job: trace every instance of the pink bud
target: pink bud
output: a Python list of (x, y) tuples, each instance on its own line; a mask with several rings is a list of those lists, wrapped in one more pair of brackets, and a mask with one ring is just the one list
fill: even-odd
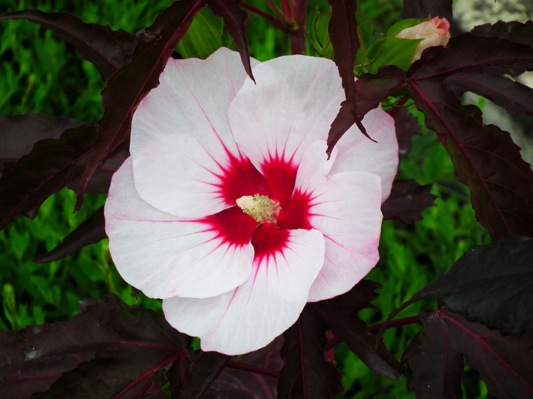
[(432, 19), (414, 26), (407, 28), (399, 32), (396, 36), (397, 38), (408, 39), (423, 39), (419, 44), (413, 58), (413, 62), (420, 59), (422, 53), (426, 48), (436, 46), (445, 46), (448, 42), (450, 38), (449, 27), (450, 29), (450, 24), (446, 18), (434, 17)]

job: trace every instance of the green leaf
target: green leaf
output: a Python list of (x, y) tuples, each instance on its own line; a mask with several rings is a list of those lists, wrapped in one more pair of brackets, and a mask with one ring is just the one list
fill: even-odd
[(375, 44), (369, 52), (370, 65), (369, 72), (372, 73), (376, 73), (382, 66), (393, 65), (405, 70), (407, 70), (411, 64), (417, 47), (421, 40), (402, 39), (393, 37), (387, 37), (376, 42)]
[(313, 20), (310, 25), (309, 34), (309, 40), (311, 44), (322, 58), (323, 57), (330, 59), (333, 59), (333, 48), (329, 36), (328, 30), (329, 22), (331, 18), (331, 11), (323, 14), (321, 14), (317, 11), (314, 15)]
[(195, 17), (186, 33), (178, 44), (177, 51), (185, 58), (190, 58), (195, 57), (205, 59), (217, 49), (223, 46), (223, 20), (213, 15), (213, 13), (209, 8), (205, 7)]
[(406, 19), (398, 22), (391, 26), (388, 30), (386, 36), (389, 37), (394, 37), (400, 32), (405, 29), (419, 24), (428, 20), (429, 19), (423, 19), (409, 18), (411, 19)]

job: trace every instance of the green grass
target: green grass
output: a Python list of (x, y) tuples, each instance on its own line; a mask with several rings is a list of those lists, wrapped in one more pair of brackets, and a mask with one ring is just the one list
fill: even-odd
[[(86, 297), (99, 298), (111, 291), (130, 304), (138, 303), (156, 309), (160, 308), (159, 302), (147, 299), (124, 283), (114, 268), (104, 241), (81, 250), (71, 258), (46, 264), (34, 264), (32, 258), (51, 249), (105, 201), (105, 196), (91, 196), (79, 213), (73, 214), (74, 192), (64, 190), (46, 201), (33, 221), (20, 217), (0, 234), (0, 285), (3, 308), (0, 312), (0, 329), (15, 330), (23, 327), (68, 319), (79, 311), (79, 300)], [(409, 156), (401, 165), (401, 177), (415, 179), (422, 184), (433, 184), (432, 192), (438, 196), (435, 206), (424, 211), (422, 220), (412, 225), (386, 221), (383, 226), (380, 262), (368, 277), (384, 286), (375, 302), (380, 312), (365, 311), (360, 314), (370, 325), (378, 323), (419, 289), (441, 274), (470, 247), (488, 242), (488, 237), (476, 221), (468, 199), (467, 190), (456, 182), (449, 159), (432, 132), (425, 132), (413, 139), (413, 148)], [(51, 33), (25, 21), (0, 21), (0, 113), (4, 115), (37, 112), (95, 121), (101, 116), (100, 93), (103, 85), (94, 67), (80, 58), (72, 47)], [(57, 0), (51, 5), (43, 1), (20, 1), (16, 3), (0, 0), (0, 12), (26, 8), (36, 8), (47, 11), (69, 11), (86, 21), (109, 25), (113, 28), (134, 32), (150, 23), (167, 2), (142, 2), (126, 0), (119, 2)], [(336, 348), (336, 360), (341, 370), (347, 398), (406, 398), (414, 396), (408, 390), (406, 377), (395, 383), (372, 374), (343, 344)], [(288, 53), (290, 48), (283, 35), (268, 22), (252, 15), (248, 33), (252, 56), (264, 60)], [(208, 25), (197, 24), (178, 50), (185, 56), (209, 54), (211, 43), (231, 45), (231, 39), (220, 30), (220, 22), (206, 11), (199, 16)], [(416, 324), (386, 331), (385, 343), (398, 358), (419, 329)], [(390, 9), (368, 0), (360, 8), (371, 18), (380, 18), (384, 27), (396, 20), (399, 8)], [(469, 372), (468, 398), (486, 397), (486, 391), (473, 372)], [(413, 304), (398, 317), (415, 316), (421, 306), (435, 306), (430, 302)], [(325, 10), (325, 1), (312, 1), (309, 5)], [(211, 35), (213, 40), (202, 40), (203, 35)]]

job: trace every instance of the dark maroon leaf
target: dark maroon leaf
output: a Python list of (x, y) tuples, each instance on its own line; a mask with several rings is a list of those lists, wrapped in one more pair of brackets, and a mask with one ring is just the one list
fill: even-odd
[(57, 192), (79, 176), (80, 168), (87, 156), (95, 136), (95, 129), (92, 125), (78, 128), (66, 130), (59, 139), (49, 139), (41, 141), (35, 145), (31, 153), (23, 157), (15, 164), (10, 166), (0, 178), (0, 229), (4, 228), (14, 218), (22, 215), (26, 215), (39, 207), (46, 198)]
[(64, 238), (62, 242), (51, 251), (45, 254), (38, 256), (34, 259), (34, 262), (41, 263), (45, 263), (64, 258), (73, 254), (80, 249), (84, 247), (100, 241), (106, 237), (104, 225), (105, 224), (104, 215), (104, 208), (101, 207), (91, 216), (73, 231), (68, 236)]
[(414, 295), (412, 301), (425, 297), (437, 298), (444, 302), (450, 310), (463, 314), (469, 318), (495, 328), (504, 333), (515, 334), (520, 334), (529, 329), (533, 329), (533, 267), (533, 238), (517, 237), (492, 245), (474, 248), (461, 257), (445, 274)]
[(64, 131), (68, 129), (81, 127), (84, 123), (71, 118), (55, 117), (42, 114), (26, 114), (24, 115), (17, 115), (0, 118), (0, 174), (2, 171), (2, 167), (5, 163), (18, 161), (21, 157), (30, 153), (34, 145), (38, 142), (45, 139), (58, 139)]
[(503, 336), (479, 323), (469, 322), (460, 315), (443, 311), (421, 313), (420, 317), (424, 325), (424, 331), (409, 346), (404, 356), (413, 372), (410, 381), (410, 387), (415, 390), (417, 399), (462, 399), (460, 382), (463, 371), (463, 357), (467, 364), (478, 371), (485, 382), (491, 395), (503, 399), (524, 399), (533, 397), (533, 373), (531, 373), (533, 337), (532, 330), (522, 336)]
[(428, 321), (435, 322), (438, 318), (438, 313), (424, 313), (420, 315), (426, 329), (414, 339), (406, 350), (403, 357), (407, 362), (412, 372), (409, 383), (410, 388), (415, 391), (417, 399), (462, 399), (461, 382), (464, 366), (462, 354), (458, 351), (449, 346), (448, 332), (444, 325), (428, 325)]
[(382, 206), (382, 211), (384, 219), (392, 219), (399, 220), (405, 223), (412, 223), (421, 219), (422, 211), (429, 207), (434, 205), (435, 196), (430, 193), (431, 189), (431, 185), (427, 185), (421, 186), (413, 180), (396, 180), (393, 184), (390, 196)]
[(463, 106), (455, 96), (436, 82), (427, 80), (415, 83), (411, 82), (410, 91), (417, 106), (425, 115), (426, 125), (437, 133), (441, 142), (449, 153), (455, 168), (457, 178), (470, 188), (471, 200), (478, 220), (488, 231), (494, 239), (499, 240), (516, 235), (533, 235), (533, 173), (529, 165), (522, 160), (519, 147), (514, 144), (509, 134), (492, 125), (484, 126), (482, 122), (481, 113), (477, 107)]
[(78, 50), (84, 59), (94, 64), (101, 74), (105, 81), (116, 71), (128, 63), (138, 40), (135, 36), (121, 30), (115, 32), (106, 26), (85, 23), (77, 17), (68, 13), (47, 13), (36, 10), (24, 10), (8, 13), (0, 16), (0, 20), (17, 19), (25, 19), (53, 31), (64, 38)]
[(245, 34), (245, 24), (247, 17), (247, 13), (241, 9), (242, 0), (207, 0), (207, 3), (215, 15), (222, 17), (224, 19), (225, 27), (234, 40), (241, 57), (245, 69), (249, 77), (255, 82), (252, 71), (247, 41)]
[(486, 70), (497, 71), (501, 74), (508, 72), (514, 74), (527, 70), (533, 70), (533, 55), (532, 46), (500, 38), (489, 38), (466, 33), (456, 37), (452, 37), (447, 47), (436, 47), (428, 49), (424, 52), (421, 60), (413, 64), (407, 73), (414, 82), (425, 80), (437, 80), (441, 81), (452, 74), (465, 72), (474, 73)]
[[(521, 159), (519, 148), (513, 143), (509, 135), (496, 127), (483, 125), (480, 112), (477, 108), (463, 106), (456, 95), (444, 86), (447, 80), (467, 73), (470, 81), (482, 82), (489, 72), (493, 74), (513, 73), (533, 69), (533, 54), (532, 47), (514, 39), (515, 36), (525, 38), (512, 29), (520, 29), (523, 25), (505, 25), (506, 30), (500, 29), (502, 38), (478, 36), (469, 33), (452, 38), (447, 48), (432, 48), (424, 53), (421, 60), (415, 63), (408, 72), (407, 84), (417, 107), (425, 114), (426, 125), (437, 133), (441, 142), (449, 153), (456, 170), (457, 178), (470, 188), (472, 203), (478, 220), (496, 240), (518, 235), (533, 235), (533, 173), (529, 165)], [(469, 83), (470, 87), (478, 87), (483, 83)], [(527, 37), (533, 41), (533, 33), (529, 32)], [(524, 96), (520, 101), (527, 101)]]
[[(528, 164), (521, 160), (519, 149), (506, 133), (493, 126), (483, 126), (479, 109), (461, 106), (458, 97), (442, 85), (448, 80), (466, 73), (471, 81), (482, 82), (489, 72), (493, 74), (516, 73), (533, 68), (533, 47), (522, 43), (533, 42), (533, 32), (523, 32), (522, 25), (501, 25), (494, 34), (502, 37), (488, 37), (471, 34), (464, 34), (452, 39), (447, 48), (433, 48), (424, 53), (421, 60), (413, 65), (409, 72), (410, 77), (406, 81), (417, 107), (424, 112), (427, 126), (436, 131), (452, 159), (458, 179), (470, 187), (472, 202), (478, 219), (495, 239), (501, 239), (516, 235), (533, 235), (533, 173)], [(483, 83), (469, 83), (472, 87)]]
[(97, 137), (91, 153), (88, 159), (80, 181), (76, 210), (82, 205), (83, 195), (92, 176), (105, 159), (125, 140), (129, 133), (133, 114), (141, 99), (152, 89), (157, 86), (159, 82), (158, 78), (166, 63), (181, 37), (185, 34), (194, 16), (203, 5), (205, 0), (188, 0), (174, 3), (159, 15), (152, 26), (146, 29), (140, 37), (140, 41), (135, 49), (130, 63), (112, 75), (102, 93), (103, 100), (104, 114), (97, 127)]
[[(357, 103), (357, 114), (360, 121), (367, 112), (379, 106), (382, 101), (401, 87), (405, 81), (405, 74), (401, 69), (394, 67), (384, 67), (379, 70), (377, 74), (365, 74), (358, 78), (355, 83), (356, 91), (355, 100)], [(347, 102), (343, 102), (339, 113), (333, 122), (328, 137), (328, 152), (330, 152), (341, 137), (354, 123), (353, 113)]]
[(283, 365), (280, 353), (283, 342), (283, 338), (279, 337), (266, 347), (259, 350), (237, 358), (233, 358), (209, 387), (208, 393), (202, 397), (202, 399), (210, 397), (217, 398), (248, 399), (275, 399), (277, 396), (277, 390), (278, 374)]
[(377, 297), (375, 290), (381, 287), (378, 283), (368, 280), (363, 280), (347, 293), (329, 300), (317, 302), (311, 305), (312, 309), (316, 312), (335, 336), (345, 342), (353, 353), (357, 355), (369, 368), (379, 375), (396, 380), (400, 376), (402, 368), (391, 353), (387, 351), (381, 339), (369, 333), (367, 325), (357, 317), (357, 313), (364, 308), (373, 308), (371, 301)]
[(512, 115), (517, 115), (525, 113), (533, 115), (533, 89), (512, 80), (504, 76), (497, 75), (487, 72), (476, 72), (472, 73), (466, 72), (460, 72), (452, 75), (444, 80), (444, 84), (449, 88), (453, 90), (455, 94), (459, 96), (468, 91), (475, 93), (493, 101), (496, 104), (504, 108)]
[(179, 394), (179, 399), (194, 399), (201, 398), (207, 391), (209, 387), (221, 372), (231, 358), (228, 356), (214, 352), (203, 352), (194, 363), (185, 383)]
[(412, 136), (419, 134), (421, 127), (416, 118), (405, 108), (396, 108), (389, 112), (394, 117), (395, 123), (395, 128), (398, 141), (400, 157), (402, 158), (406, 157), (410, 150), (411, 146)]
[(346, 98), (342, 103), (338, 114), (331, 126), (328, 138), (328, 155), (330, 155), (333, 148), (336, 143), (349, 128), (355, 123), (362, 133), (368, 136), (359, 116), (357, 100), (357, 91), (354, 78), (354, 66), (357, 52), (360, 46), (357, 30), (357, 21), (355, 16), (357, 8), (357, 2), (349, 0), (327, 0), (331, 6), (331, 18), (328, 27), (328, 31), (334, 52), (334, 59), (339, 71)]
[(69, 321), (50, 325), (43, 328), (28, 328), (22, 332), (22, 340), (14, 356), (2, 349), (9, 357), (2, 356), (0, 375), (0, 398), (29, 397), (36, 392), (43, 392), (35, 397), (44, 398), (73, 398), (80, 397), (103, 398), (119, 397), (123, 398), (162, 397), (154, 394), (160, 389), (163, 380), (155, 373), (171, 364), (175, 360), (187, 355), (187, 337), (172, 329), (160, 314), (144, 309), (127, 307), (115, 297), (109, 296), (102, 301), (87, 301), (82, 304), (82, 313)]
[(404, 4), (402, 16), (404, 19), (413, 18), (424, 19), (437, 16), (442, 18), (446, 18), (451, 23), (453, 18), (452, 7), (452, 0), (404, 0)]
[(78, 358), (64, 358), (61, 356), (49, 356), (46, 362), (46, 368), (43, 368), (41, 364), (33, 359), (35, 353), (29, 347), (29, 350), (25, 348), (25, 342), (30, 339), (35, 335), (45, 331), (51, 327), (51, 324), (47, 326), (29, 328), (15, 333), (11, 332), (0, 331), (0, 366), (0, 397), (4, 398), (30, 398), (34, 392), (39, 392), (47, 390), (61, 374), (75, 368), (79, 363), (90, 360), (95, 356), (91, 353), (80, 353)]
[[(126, 159), (130, 156), (129, 151), (129, 136), (123, 143), (119, 145), (115, 151), (111, 153), (97, 169), (89, 181), (85, 192), (92, 194), (106, 194), (108, 193), (112, 177)], [(79, 178), (69, 183), (68, 188), (77, 191), (79, 186)]]
[(524, 23), (514, 21), (508, 22), (499, 21), (493, 25), (487, 24), (475, 27), (471, 32), (473, 35), (489, 38), (497, 38), (506, 39), (516, 43), (525, 44), (531, 46), (533, 45), (533, 21), (530, 20)]
[(333, 364), (325, 360), (324, 351), (326, 343), (325, 329), (322, 325), (318, 316), (310, 309), (306, 307), (297, 322), (288, 330), (284, 334), (284, 343), (281, 354), (285, 364), (280, 372), (278, 386), (278, 399), (289, 398), (320, 399), (335, 398), (343, 390), (340, 381), (340, 374)]

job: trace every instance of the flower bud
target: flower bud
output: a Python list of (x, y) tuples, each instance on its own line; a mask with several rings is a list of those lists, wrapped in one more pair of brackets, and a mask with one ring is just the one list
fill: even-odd
[(417, 48), (413, 57), (413, 62), (421, 58), (421, 54), (426, 48), (436, 46), (445, 46), (448, 42), (450, 38), (449, 27), (450, 29), (450, 24), (446, 18), (434, 17), (432, 19), (414, 26), (404, 29), (397, 34), (396, 37), (404, 39), (422, 39)]

